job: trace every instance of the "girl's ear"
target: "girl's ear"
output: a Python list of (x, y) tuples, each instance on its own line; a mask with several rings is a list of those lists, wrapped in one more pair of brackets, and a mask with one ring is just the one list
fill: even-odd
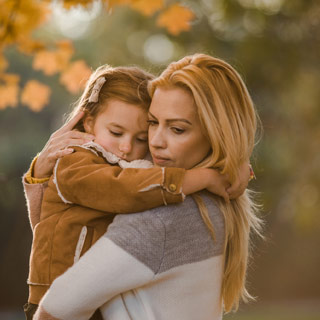
[(83, 121), (83, 125), (86, 132), (92, 134), (93, 132), (94, 122), (94, 118), (91, 116), (86, 116), (84, 120)]

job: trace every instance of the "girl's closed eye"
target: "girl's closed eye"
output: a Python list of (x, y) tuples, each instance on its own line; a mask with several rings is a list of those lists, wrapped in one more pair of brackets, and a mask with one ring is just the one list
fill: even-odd
[(122, 133), (121, 132), (113, 131), (114, 130), (109, 130), (109, 132), (113, 135), (117, 137), (121, 137), (122, 135)]
[(146, 137), (139, 137), (138, 136), (137, 141), (143, 143), (147, 143), (148, 142), (148, 138)]
[(147, 123), (150, 125), (148, 126), (154, 126), (158, 124), (158, 122), (156, 120), (150, 119), (148, 121), (147, 119)]

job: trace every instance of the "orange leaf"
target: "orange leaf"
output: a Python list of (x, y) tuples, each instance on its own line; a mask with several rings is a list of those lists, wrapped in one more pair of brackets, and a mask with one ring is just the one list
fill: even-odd
[(64, 0), (63, 3), (63, 7), (68, 10), (73, 7), (81, 6), (86, 8), (90, 5), (92, 4), (93, 0)]
[(0, 83), (2, 83), (2, 85), (0, 85), (0, 110), (10, 106), (15, 108), (18, 104), (18, 100), (19, 86), (20, 77), (18, 76), (19, 75), (6, 73), (7, 74), (1, 74), (0, 77)]
[(52, 75), (58, 72), (60, 68), (59, 67), (59, 62), (58, 64), (56, 53), (52, 51), (51, 51), (42, 50), (35, 54), (35, 56), (33, 62), (33, 68), (36, 70), (41, 70), (47, 75)]
[(70, 41), (62, 41), (57, 44), (58, 48), (57, 50), (53, 51), (42, 50), (36, 53), (33, 62), (33, 68), (37, 70), (41, 70), (47, 75), (52, 75), (65, 69), (74, 51), (73, 47)]
[(17, 46), (20, 52), (25, 53), (23, 54), (31, 55), (41, 50), (45, 50), (45, 46), (44, 42), (37, 40), (32, 39), (28, 36), (26, 36), (20, 38), (18, 44), (17, 42)]
[(3, 109), (9, 106), (14, 107), (18, 106), (18, 98), (19, 86), (18, 84), (20, 80), (20, 76), (13, 74), (1, 74), (0, 77), (0, 83), (2, 83), (2, 85), (0, 85), (0, 109)]
[(0, 55), (0, 72), (5, 70), (6, 68), (7, 70), (8, 65), (8, 61), (7, 61), (2, 53)]
[(79, 60), (70, 64), (68, 68), (61, 74), (60, 81), (67, 89), (71, 93), (75, 94), (79, 92), (79, 90), (84, 89), (86, 82), (90, 76), (91, 74), (91, 70), (83, 60)]
[(46, 104), (48, 104), (50, 95), (51, 93), (51, 89), (46, 85), (42, 84), (39, 82), (35, 80), (32, 80), (28, 81), (24, 88), (22, 92), (21, 98), (21, 102), (26, 105), (32, 110), (36, 112), (37, 112), (41, 111)]
[(134, 0), (136, 1), (132, 1), (131, 6), (134, 9), (138, 11), (147, 16), (150, 16), (163, 7), (164, 4), (163, 0), (155, 0), (151, 1), (149, 0)]
[(187, 31), (191, 28), (190, 23), (195, 17), (193, 12), (187, 8), (182, 6), (179, 4), (173, 4), (165, 11), (160, 14), (157, 20), (157, 25), (161, 27), (165, 27), (171, 34), (176, 35), (183, 31)]

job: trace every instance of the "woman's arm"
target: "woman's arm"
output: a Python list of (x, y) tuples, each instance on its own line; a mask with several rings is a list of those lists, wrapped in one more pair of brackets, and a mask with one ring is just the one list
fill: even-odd
[[(56, 279), (40, 303), (38, 311), (33, 320), (56, 319), (81, 320), (89, 319), (95, 310), (119, 294), (144, 285), (152, 280), (162, 261), (163, 244), (165, 240), (165, 231), (162, 223), (154, 213), (150, 214), (144, 212), (142, 218), (140, 213), (131, 215), (126, 219), (117, 219), (113, 222), (111, 236), (107, 233), (99, 239), (77, 263), (66, 271), (63, 275)], [(136, 248), (137, 254), (133, 254)], [(145, 260), (141, 260), (142, 254)]]

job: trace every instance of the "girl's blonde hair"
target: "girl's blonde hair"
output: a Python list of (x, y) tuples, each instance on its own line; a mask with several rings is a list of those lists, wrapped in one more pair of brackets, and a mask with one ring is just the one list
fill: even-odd
[[(172, 63), (166, 68), (160, 76), (149, 83), (149, 92), (152, 97), (157, 87), (179, 87), (189, 91), (193, 96), (199, 117), (206, 136), (211, 145), (212, 151), (197, 167), (210, 167), (219, 169), (221, 173), (228, 175), (232, 182), (237, 177), (240, 164), (249, 159), (254, 148), (257, 123), (257, 115), (248, 91), (240, 76), (229, 64), (222, 60), (203, 54), (196, 54)], [(253, 297), (246, 291), (245, 280), (249, 253), (250, 235), (253, 230), (260, 235), (261, 221), (257, 216), (257, 207), (252, 200), (252, 193), (248, 189), (242, 196), (227, 203), (220, 198), (216, 197), (217, 202), (224, 215), (226, 232), (224, 258), (225, 259), (223, 280), (221, 289), (224, 308), (227, 312), (233, 309), (237, 309), (241, 298), (246, 302)], [(203, 219), (214, 236), (214, 229), (205, 206), (200, 196), (194, 194), (194, 198), (198, 205)]]
[[(79, 99), (75, 104), (74, 108), (68, 117), (69, 119), (80, 110), (83, 110), (86, 114), (75, 127), (80, 131), (84, 131), (83, 122), (86, 116), (90, 115), (94, 118), (105, 109), (107, 101), (110, 99), (120, 100), (127, 103), (139, 106), (148, 111), (151, 101), (148, 91), (148, 82), (154, 78), (153, 75), (137, 67), (112, 67), (108, 65), (102, 65), (94, 71), (87, 82), (86, 86), (83, 93)], [(99, 78), (105, 78), (105, 82), (102, 86), (99, 93), (97, 102), (88, 102), (94, 86)]]

